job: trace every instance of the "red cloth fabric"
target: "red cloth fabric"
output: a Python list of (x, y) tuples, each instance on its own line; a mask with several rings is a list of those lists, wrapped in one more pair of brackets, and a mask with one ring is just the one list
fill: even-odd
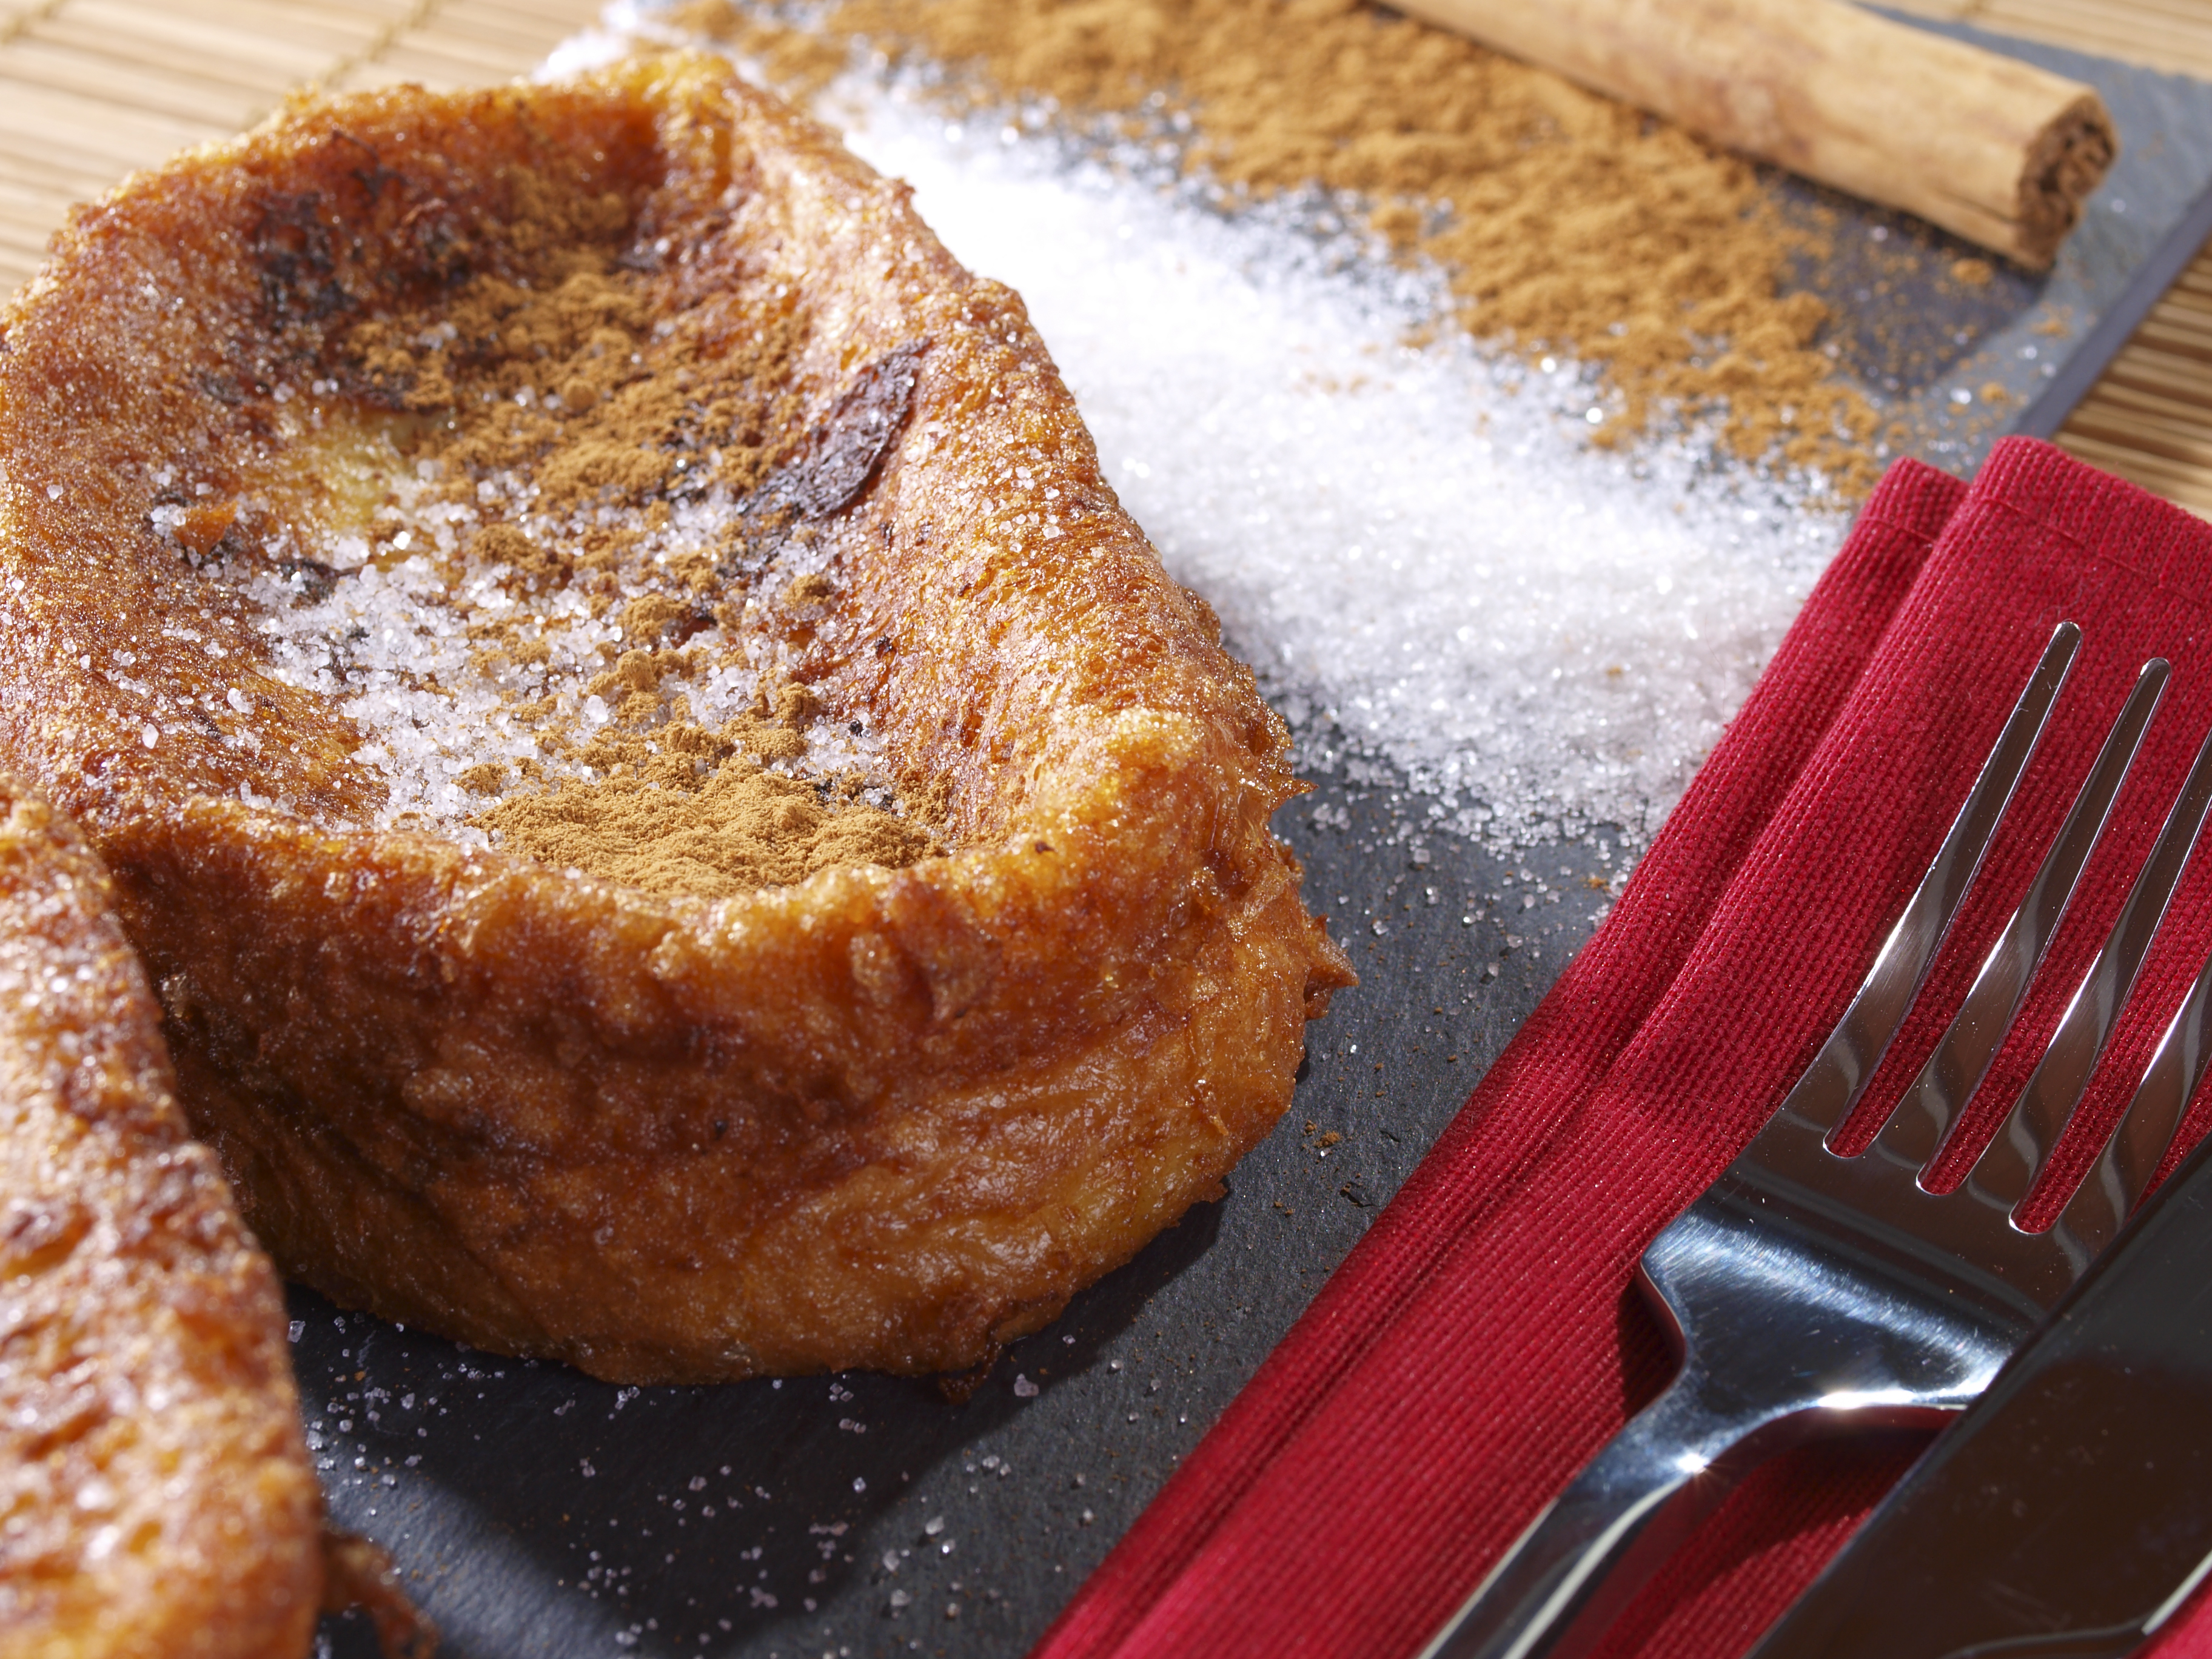
[[(1971, 489), (1910, 461), (1885, 478), (1747, 703), (1640, 865), (1620, 902), (1400, 1194), (1233, 1406), (1039, 1644), (1036, 1659), (1412, 1655), (1578, 1466), (1666, 1381), (1668, 1356), (1631, 1279), (1644, 1246), (1747, 1143), (1831, 1027), (1936, 846), (2054, 624), (2070, 617), (2087, 636), (2045, 741), (1923, 996), (1853, 1122), (1867, 1136), (1912, 1077), (2027, 881), (2143, 660), (2170, 658), (2175, 679), (2041, 980), (1966, 1120), (1987, 1127), (2008, 1105), (2113, 916), (2212, 718), (2212, 528), (2041, 443), (2002, 442)], [(1825, 1561), (1917, 1449), (1898, 1437), (1808, 1449), (1754, 1475), (1626, 1612), (1601, 1651), (1704, 1658), (1743, 1651)], [(2212, 941), (2212, 854), (2193, 861), (2075, 1127), (2109, 1125)], [(2198, 1614), (2165, 1650), (2212, 1654), (2212, 1619)], [(2058, 1174), (2083, 1168), (2094, 1140), (2075, 1133), (2061, 1144)], [(2179, 1145), (2205, 1127), (2201, 1096)]]

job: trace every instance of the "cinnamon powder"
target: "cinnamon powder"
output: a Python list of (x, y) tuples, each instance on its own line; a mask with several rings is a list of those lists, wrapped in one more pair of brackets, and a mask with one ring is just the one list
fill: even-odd
[[(806, 726), (823, 712), (803, 686), (761, 687), (754, 708), (709, 728), (695, 721), (682, 686), (722, 660), (743, 661), (744, 596), (714, 556), (641, 559), (645, 533), (623, 524), (665, 525), (671, 487), (719, 483), (736, 499), (756, 495), (806, 429), (793, 372), (808, 321), (787, 285), (719, 285), (705, 303), (672, 304), (672, 280), (629, 255), (624, 204), (518, 169), (501, 233), (507, 256), (420, 307), (355, 325), (337, 349), (354, 390), (416, 422), (403, 430), (406, 457), (434, 481), (419, 499), (463, 506), (478, 526), (446, 565), (445, 589), (457, 593), (468, 568), (497, 567), (501, 584), (523, 595), (577, 589), (594, 615), (617, 617), (622, 641), (612, 662), (582, 689), (614, 712), (605, 725), (584, 721), (559, 699), (534, 696), (529, 672), (546, 659), (538, 613), (527, 605), (467, 611), (476, 671), (500, 685), (506, 708), (535, 726), (539, 750), (570, 763), (564, 775), (534, 762), (473, 766), (457, 781), (490, 803), (469, 821), (512, 851), (653, 890), (722, 896), (853, 861), (902, 866), (944, 849), (926, 827), (862, 800), (857, 777), (816, 784), (763, 769), (807, 757)], [(792, 605), (833, 599), (834, 582), (818, 572), (795, 583)], [(589, 526), (573, 538), (533, 534), (520, 521), (525, 508), (532, 523)], [(498, 483), (527, 479), (520, 497)]]
[(694, 0), (667, 15), (671, 21), (730, 43), (797, 92), (820, 87), (860, 41), (966, 71), (946, 95), (973, 102), (1049, 98), (1068, 116), (1115, 118), (1129, 131), (1157, 131), (1164, 108), (1195, 122), (1187, 161), (1256, 196), (1311, 184), (1360, 193), (1372, 223), (1402, 256), (1432, 258), (1448, 273), (1462, 327), (1528, 356), (1549, 350), (1603, 366), (1615, 396), (1595, 442), (1613, 444), (1668, 415), (1717, 420), (1727, 446), (1742, 459), (1821, 469), (1846, 496), (1872, 486), (1876, 416), (1822, 347), (1828, 308), (1814, 295), (1784, 291), (1791, 256), (1806, 235), (1784, 221), (1751, 165), (1674, 126), (1448, 33), (1355, 0), (848, 0), (831, 14), (825, 40), (718, 0)]
[(902, 867), (936, 850), (931, 836), (914, 823), (849, 799), (826, 806), (810, 784), (740, 763), (726, 765), (698, 787), (662, 787), (647, 780), (622, 778), (507, 799), (477, 821), (500, 834), (507, 849), (656, 891), (725, 897), (765, 885), (798, 882), (823, 868), (857, 862)]

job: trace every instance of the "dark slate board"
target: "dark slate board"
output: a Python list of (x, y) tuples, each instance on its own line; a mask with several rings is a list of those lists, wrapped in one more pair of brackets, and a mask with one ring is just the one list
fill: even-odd
[[(968, 1405), (949, 1404), (929, 1382), (860, 1375), (708, 1388), (615, 1389), (557, 1366), (486, 1357), (293, 1293), (297, 1371), (335, 1521), (386, 1543), (455, 1659), (514, 1656), (1015, 1655), (1030, 1644), (1257, 1367), (1420, 1158), (1583, 938), (1606, 898), (1598, 839), (1505, 860), (1448, 836), (1412, 845), (1420, 803), (1339, 775), (1278, 820), (1309, 865), (1309, 893), (1352, 948), (1365, 982), (1313, 1030), (1308, 1066), (1284, 1125), (1231, 1176), (1228, 1200), (1200, 1209), (1008, 1355)], [(1806, 276), (1836, 305), (1852, 365), (1915, 434), (1909, 448), (1964, 473), (2009, 424), (2049, 432), (2125, 337), (2097, 321), (2147, 309), (2212, 224), (2212, 86), (1956, 28), (1946, 29), (2099, 84), (2119, 120), (2127, 152), (2051, 275), (1999, 271), (1985, 289), (1966, 289), (1946, 273), (1969, 249), (1899, 217), (1792, 185), (1802, 210), (1836, 214), (1835, 258)], [(330, 1619), (324, 1635), (340, 1659), (373, 1652), (365, 1623)], [(1316, 806), (1343, 807), (1349, 828), (1316, 829)]]

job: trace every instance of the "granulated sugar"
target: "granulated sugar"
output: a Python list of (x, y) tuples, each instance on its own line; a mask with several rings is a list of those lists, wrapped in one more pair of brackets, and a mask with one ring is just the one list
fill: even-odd
[[(375, 538), (343, 534), (277, 567), (213, 570), (259, 603), (275, 677), (329, 695), (369, 737), (354, 757), (375, 768), (390, 788), (374, 827), (422, 824), (472, 845), (485, 845), (484, 831), (468, 822), (513, 775), (537, 784), (598, 780), (611, 769), (593, 742), (614, 726), (627, 686), (608, 686), (607, 664), (622, 645), (637, 643), (635, 616), (573, 584), (517, 589), (510, 567), (474, 554), (477, 511), (429, 495), (435, 465), (423, 463), (412, 491), (395, 452), (382, 468), (398, 499), (379, 510)], [(530, 485), (512, 477), (480, 483), (479, 494), (509, 496), (514, 519), (549, 544), (576, 544), (591, 529), (619, 531), (635, 539), (616, 593), (633, 604), (660, 592), (659, 570), (712, 551), (727, 538), (738, 508), (723, 486), (680, 501), (656, 525), (632, 509), (600, 506), (576, 517), (532, 512)], [(735, 622), (699, 628), (687, 652), (655, 665), (681, 703), (646, 729), (658, 733), (744, 726), (775, 678), (775, 641)], [(891, 805), (871, 737), (819, 714), (801, 722), (793, 741), (761, 758), (782, 775), (859, 777), (872, 805)], [(526, 649), (485, 651), (487, 636), (529, 641)], [(686, 776), (712, 767), (671, 745)], [(636, 745), (657, 756), (664, 745), (647, 735)], [(573, 740), (547, 744), (548, 731), (572, 732)]]
[[(1601, 374), (1555, 356), (1527, 362), (1434, 326), (1450, 304), (1442, 274), (1407, 269), (1352, 229), (1356, 201), (1293, 193), (1241, 209), (1181, 165), (1174, 146), (1129, 144), (1102, 155), (1034, 107), (947, 120), (915, 77), (894, 78), (881, 63), (833, 83), (818, 107), (866, 160), (914, 183), (920, 211), (964, 264), (1020, 291), (1097, 438), (1108, 475), (1177, 579), (1204, 593), (1293, 730), (1309, 771), (1410, 785), (1424, 800), (1414, 819), (1511, 848), (1609, 826), (1633, 848), (1654, 832), (1756, 679), (1847, 527), (1825, 479), (1747, 462), (1709, 428), (1658, 428), (1613, 449), (1589, 441), (1609, 416)], [(578, 40), (548, 70), (587, 63), (653, 15), (618, 3), (603, 34)]]
[(389, 312), (350, 317), (323, 347), (330, 374), (270, 391), (277, 426), (320, 453), (334, 486), (319, 513), (234, 533), (240, 507), (179, 507), (156, 521), (182, 556), (217, 561), (219, 580), (258, 600), (274, 674), (328, 696), (366, 735), (349, 757), (386, 783), (376, 827), (429, 829), (653, 890), (717, 896), (799, 879), (833, 863), (907, 864), (940, 848), (928, 830), (901, 820), (866, 720), (830, 712), (794, 672), (794, 654), (836, 599), (840, 521), (902, 420), (915, 380), (908, 347), (854, 367), (826, 406), (811, 411), (793, 365), (814, 319), (732, 239), (663, 236), (628, 249), (628, 214), (555, 161), (501, 173), (507, 198), (484, 222), (502, 242), (464, 278)]
[(1208, 598), (1295, 732), (1310, 769), (1402, 775), (1426, 797), (1425, 819), (1506, 846), (1614, 824), (1635, 844), (1655, 829), (1773, 650), (1844, 528), (1815, 478), (1773, 477), (1692, 430), (1601, 450), (1586, 435), (1605, 416), (1595, 375), (1556, 357), (1527, 363), (1461, 343), (1407, 344), (1436, 314), (1441, 285), (1401, 271), (1331, 220), (1332, 204), (1308, 197), (1228, 215), (1139, 155), (1091, 155), (1022, 120), (948, 122), (904, 89), (847, 81), (830, 94), (856, 151), (915, 185), (919, 210), (963, 263), (1021, 291), (1097, 440), (1107, 473), (1176, 577)]

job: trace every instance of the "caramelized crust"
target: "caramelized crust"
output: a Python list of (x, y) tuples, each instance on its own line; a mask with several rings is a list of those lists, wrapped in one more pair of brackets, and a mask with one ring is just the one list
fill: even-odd
[[(435, 97), (410, 89), (318, 104), (131, 181), (76, 221), (0, 324), (0, 750), (77, 813), (116, 875), (124, 922), (158, 983), (186, 1104), (283, 1268), (337, 1298), (501, 1352), (559, 1356), (611, 1380), (701, 1380), (861, 1365), (915, 1372), (974, 1366), (1206, 1197), (1287, 1104), (1304, 1031), (1349, 967), (1299, 901), (1299, 866), (1267, 826), (1293, 791), (1284, 733), (1201, 602), (1175, 586), (1101, 475), (1092, 444), (1016, 295), (962, 270), (888, 183), (816, 126), (705, 59), (638, 63), (568, 85)], [(210, 580), (155, 519), (164, 469), (215, 480), (220, 523), (267, 527), (334, 510), (315, 441), (275, 400), (274, 388), (343, 374), (345, 331), (491, 268), (528, 270), (503, 221), (523, 173), (615, 202), (614, 234), (674, 319), (742, 283), (792, 293), (810, 319), (792, 391), (808, 414), (770, 484), (831, 550), (835, 601), (776, 624), (794, 681), (876, 735), (908, 797), (941, 804), (948, 854), (898, 870), (856, 864), (729, 899), (652, 894), (426, 833), (369, 830), (381, 788), (332, 700), (272, 676), (254, 604)], [(874, 448), (796, 472), (883, 364), (910, 365), (911, 391)], [(362, 407), (399, 392), (347, 381)]]
[(307, 1652), (321, 1593), (320, 1500), (302, 1441), (276, 1276), (242, 1228), (214, 1154), (187, 1139), (159, 1032), (159, 1011), (110, 910), (108, 878), (77, 836), (38, 800), (0, 781), (0, 1650), (17, 1659), (296, 1659)]

